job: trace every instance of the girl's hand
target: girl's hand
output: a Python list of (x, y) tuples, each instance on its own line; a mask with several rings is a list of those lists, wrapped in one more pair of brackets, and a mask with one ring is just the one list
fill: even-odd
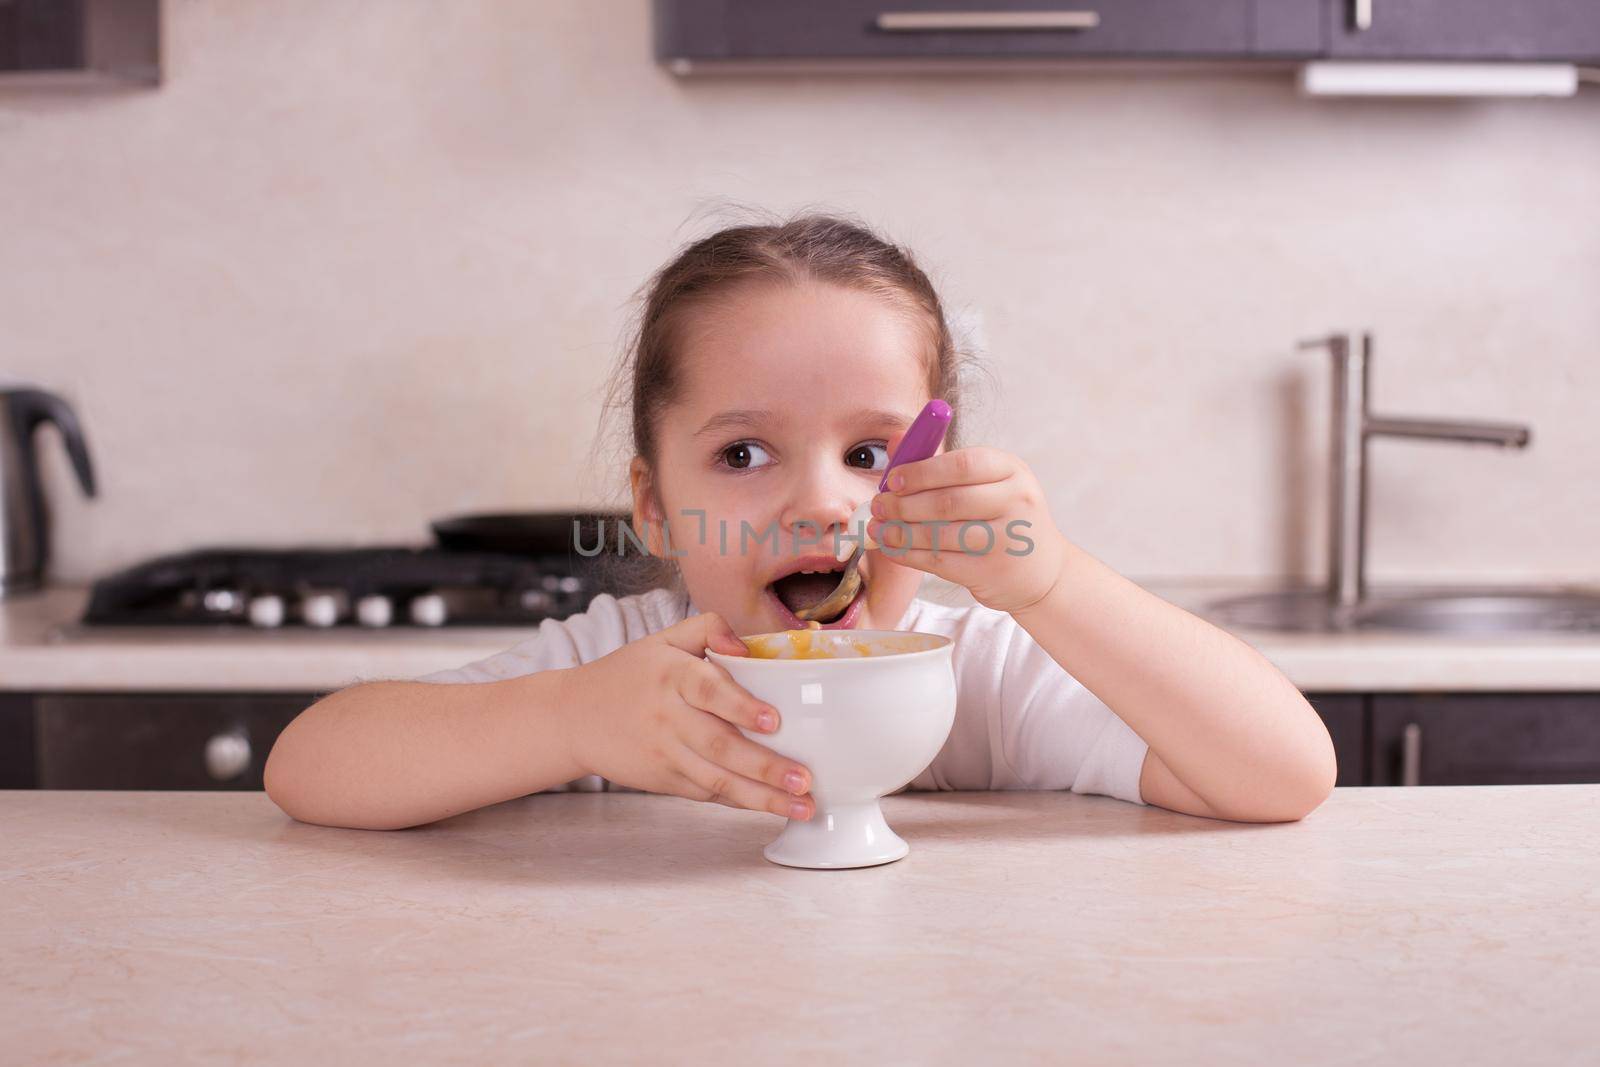
[(868, 532), (888, 560), (930, 573), (968, 588), (980, 604), (1014, 614), (1042, 600), (1060, 577), (1066, 555), (1066, 543), (1051, 518), (1041, 488), (1026, 464), (1014, 455), (997, 449), (975, 447), (955, 450), (896, 467), (889, 475), (890, 491), (874, 496)]
[(745, 692), (722, 668), (702, 658), (707, 647), (731, 655), (747, 655), (746, 647), (718, 615), (704, 613), (628, 645), (600, 659), (568, 671), (563, 703), (571, 756), (585, 774), (596, 774), (625, 786), (802, 819), (813, 814), (809, 769), (743, 737), (736, 727), (767, 734), (779, 728), (778, 710)]

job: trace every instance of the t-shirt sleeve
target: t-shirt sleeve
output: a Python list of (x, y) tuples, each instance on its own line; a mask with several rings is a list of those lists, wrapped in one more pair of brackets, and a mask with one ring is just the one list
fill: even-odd
[(998, 694), (994, 775), (999, 788), (1052, 789), (1103, 795), (1143, 804), (1139, 780), (1149, 746), (1120, 717), (1051, 658), (1024, 629), (1007, 616), (987, 634), (1003, 657)]
[(444, 684), (467, 684), (499, 681), (547, 670), (574, 667), (601, 658), (632, 642), (680, 621), (683, 611), (663, 590), (654, 593), (618, 599), (607, 594), (597, 595), (584, 612), (561, 620), (544, 620), (534, 635), (505, 650), (458, 668), (437, 671), (417, 677), (414, 681)]
[(553, 620), (544, 620), (534, 635), (505, 650), (459, 667), (436, 671), (417, 677), (415, 681), (442, 684), (467, 684), (499, 681), (548, 670), (576, 666), (582, 662), (566, 623)]

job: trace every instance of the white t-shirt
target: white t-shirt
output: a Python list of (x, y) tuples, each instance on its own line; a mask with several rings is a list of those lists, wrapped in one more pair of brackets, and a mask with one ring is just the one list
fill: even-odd
[[(932, 763), (907, 786), (914, 790), (986, 790), (1033, 789), (1102, 794), (1143, 804), (1138, 784), (1148, 746), (1130, 727), (1062, 668), (1008, 614), (979, 606), (953, 607), (918, 599), (914, 600), (895, 628), (951, 636), (958, 705), (951, 734)], [(484, 683), (588, 663), (697, 613), (683, 593), (661, 589), (628, 597), (597, 596), (585, 612), (560, 620), (544, 620), (535, 635), (507, 650), (466, 666), (425, 675), (415, 680), (434, 683)]]

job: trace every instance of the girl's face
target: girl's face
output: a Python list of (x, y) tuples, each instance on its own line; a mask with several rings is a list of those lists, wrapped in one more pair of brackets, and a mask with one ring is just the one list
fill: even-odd
[[(663, 517), (669, 530), (671, 551), (696, 608), (722, 615), (736, 632), (745, 635), (803, 626), (792, 611), (819, 600), (837, 584), (837, 574), (805, 577), (800, 570), (841, 571), (832, 549), (855, 507), (875, 494), (887, 460), (887, 439), (906, 428), (929, 399), (925, 336), (908, 313), (879, 296), (823, 283), (747, 283), (723, 303), (688, 313), (679, 330), (680, 394), (658, 421), (655, 476), (636, 458), (633, 470), (635, 518), (657, 534)], [(916, 592), (922, 575), (875, 551), (861, 561), (862, 591), (832, 628), (894, 628)], [(666, 554), (657, 535), (654, 551)]]

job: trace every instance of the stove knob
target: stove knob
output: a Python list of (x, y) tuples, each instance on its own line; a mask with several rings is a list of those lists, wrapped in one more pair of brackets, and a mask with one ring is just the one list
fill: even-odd
[(356, 608), (357, 618), (364, 627), (379, 628), (388, 626), (392, 620), (393, 612), (392, 603), (388, 597), (380, 595), (369, 595), (359, 599)]
[(232, 616), (239, 613), (244, 605), (244, 597), (240, 591), (226, 588), (218, 588), (205, 591), (202, 602), (205, 610), (211, 614)]
[(285, 615), (284, 601), (280, 596), (268, 594), (255, 597), (250, 600), (248, 607), (249, 619), (253, 625), (263, 628), (275, 628), (282, 625)]
[(411, 619), (414, 624), (421, 626), (435, 627), (442, 626), (448, 619), (448, 610), (444, 598), (438, 594), (425, 594), (415, 598), (411, 601), (409, 610)]
[(339, 605), (336, 597), (328, 592), (306, 595), (301, 602), (301, 613), (306, 625), (321, 628), (333, 627), (339, 620)]

